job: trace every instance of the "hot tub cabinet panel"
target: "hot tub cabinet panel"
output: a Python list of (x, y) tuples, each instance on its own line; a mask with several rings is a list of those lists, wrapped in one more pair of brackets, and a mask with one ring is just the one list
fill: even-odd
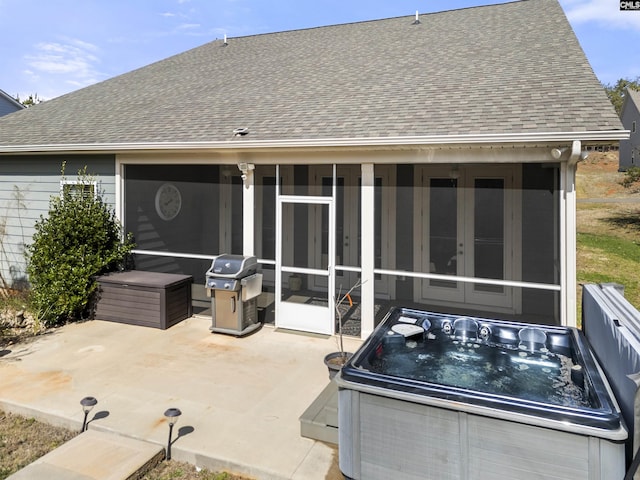
[(452, 410), (393, 399), (342, 388), (339, 393), (339, 463), (343, 474), (350, 479), (385, 480), (390, 478), (412, 480), (494, 480), (498, 478), (516, 478), (520, 480), (562, 479), (567, 480), (595, 480), (622, 479), (624, 475), (625, 456), (624, 443), (591, 436), (587, 436)]
[(471, 480), (496, 478), (602, 480), (623, 478), (625, 473), (625, 442), (628, 435), (612, 392), (583, 335), (576, 329), (565, 327), (534, 326), (526, 324), (394, 308), (334, 378), (339, 388), (339, 464), (346, 477), (359, 480), (396, 479)]
[(95, 318), (103, 320), (162, 329), (166, 329), (191, 316), (191, 291), (192, 277), (188, 275), (171, 274), (133, 270), (102, 275), (98, 279), (99, 296), (95, 314)]

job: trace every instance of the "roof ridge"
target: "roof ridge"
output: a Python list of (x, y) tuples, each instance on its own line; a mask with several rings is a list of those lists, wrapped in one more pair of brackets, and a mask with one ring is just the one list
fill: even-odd
[[(309, 31), (330, 28), (356, 25), (404, 19), (405, 18), (410, 19), (415, 18), (415, 14), (409, 14), (391, 17), (381, 18), (375, 18), (367, 20), (359, 20), (341, 23), (314, 26), (267, 32), (255, 33), (237, 36), (229, 36), (228, 32), (224, 36), (227, 40), (251, 38), (269, 35), (276, 35), (288, 33)], [(500, 7), (505, 5), (522, 3), (532, 1), (530, 0), (509, 0), (496, 3), (481, 5), (476, 5), (458, 8), (454, 8), (440, 11), (419, 13), (419, 17), (437, 15), (454, 12), (460, 12), (468, 10), (490, 8)], [(223, 38), (216, 38), (206, 43), (202, 45), (224, 39)]]

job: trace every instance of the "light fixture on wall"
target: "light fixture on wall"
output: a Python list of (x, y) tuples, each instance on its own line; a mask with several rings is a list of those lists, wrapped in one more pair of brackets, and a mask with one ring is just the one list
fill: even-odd
[[(563, 148), (555, 148), (551, 149), (551, 155), (554, 159), (559, 160), (567, 149), (566, 147), (561, 147)], [(585, 160), (589, 155), (588, 151), (584, 150), (582, 150), (580, 154), (580, 160)]]
[(250, 163), (238, 163), (238, 168), (242, 174), (241, 178), (242, 178), (243, 182), (247, 178), (247, 174), (255, 169), (255, 165)]
[(563, 148), (554, 148), (551, 150), (551, 154), (553, 158), (557, 160), (561, 158), (562, 154), (568, 149), (565, 147), (561, 147)]
[(459, 178), (460, 174), (458, 165), (453, 165), (449, 173), (449, 178), (453, 180), (457, 180)]

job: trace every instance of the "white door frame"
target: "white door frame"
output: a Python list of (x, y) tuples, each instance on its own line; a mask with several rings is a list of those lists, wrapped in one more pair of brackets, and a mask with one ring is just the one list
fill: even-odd
[[(330, 260), (325, 269), (296, 267), (283, 264), (292, 262), (284, 262), (283, 253), (283, 212), (286, 206), (291, 204), (324, 205), (328, 207), (329, 224), (327, 230), (329, 250), (329, 260), (335, 257), (335, 204), (333, 197), (299, 196), (278, 195), (277, 201), (276, 230), (276, 248), (275, 325), (280, 328), (332, 335), (335, 329), (335, 301), (333, 293), (335, 289), (335, 266)], [(292, 274), (294, 273), (326, 277), (328, 285), (326, 306), (284, 301), (282, 298), (283, 274)]]
[[(505, 278), (516, 281), (521, 279), (521, 253), (522, 249), (521, 228), (521, 184), (520, 165), (500, 165), (484, 166), (462, 165), (457, 167), (425, 165), (417, 167), (415, 184), (416, 188), (414, 200), (416, 205), (414, 223), (419, 229), (421, 241), (416, 242), (414, 256), (417, 260), (416, 268), (420, 271), (431, 273), (429, 246), (430, 242), (430, 213), (435, 206), (430, 205), (429, 178), (450, 178), (457, 182), (456, 197), (457, 201), (456, 212), (457, 237), (455, 258), (456, 262), (456, 271), (455, 276), (468, 278), (475, 276), (474, 267), (474, 180), (478, 178), (505, 178), (504, 219), (504, 266)], [(474, 289), (474, 283), (458, 281), (454, 287), (437, 286), (433, 280), (425, 279), (415, 279), (415, 302), (445, 305), (459, 304), (482, 310), (490, 306), (492, 310), (510, 313), (518, 313), (521, 309), (521, 289), (504, 286), (502, 292), (479, 292)], [(428, 289), (430, 293), (425, 293), (424, 289)]]

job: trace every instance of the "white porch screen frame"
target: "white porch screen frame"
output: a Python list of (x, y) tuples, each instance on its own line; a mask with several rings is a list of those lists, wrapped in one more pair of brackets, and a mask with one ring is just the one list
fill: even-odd
[[(333, 335), (335, 331), (335, 225), (336, 168), (334, 164), (333, 171), (333, 187), (331, 196), (315, 196), (281, 195), (279, 166), (276, 167), (276, 234), (275, 319), (276, 327), (297, 329), (315, 333)], [(284, 204), (311, 204), (328, 206), (329, 216), (328, 246), (329, 258), (327, 269), (306, 268), (283, 265), (282, 243), (282, 232), (283, 226), (282, 213)], [(296, 273), (308, 275), (326, 276), (328, 285), (327, 299), (328, 303), (327, 308), (317, 306), (288, 304), (282, 300), (282, 273)], [(296, 309), (301, 310), (305, 307), (311, 318), (305, 318), (304, 322), (297, 323), (284, 318), (285, 315), (293, 315), (297, 313)], [(322, 315), (327, 316), (323, 323)], [(313, 320), (317, 320), (314, 326)]]

